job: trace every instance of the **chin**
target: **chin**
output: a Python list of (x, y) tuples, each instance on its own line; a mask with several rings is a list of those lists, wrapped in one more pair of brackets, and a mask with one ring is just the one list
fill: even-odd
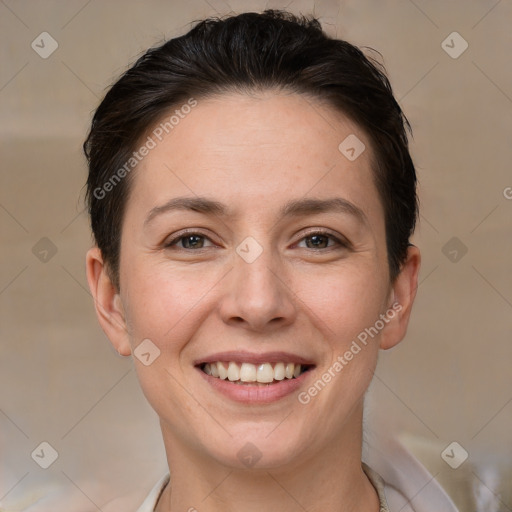
[(214, 442), (214, 446), (205, 446), (205, 451), (209, 453), (211, 457), (223, 465), (235, 469), (259, 469), (263, 470), (279, 468), (294, 463), (307, 446), (312, 445), (301, 439), (298, 432), (293, 433), (284, 429), (278, 432), (279, 427), (275, 424), (270, 428), (250, 428), (245, 424), (237, 429), (231, 429), (232, 437), (227, 437), (224, 443)]

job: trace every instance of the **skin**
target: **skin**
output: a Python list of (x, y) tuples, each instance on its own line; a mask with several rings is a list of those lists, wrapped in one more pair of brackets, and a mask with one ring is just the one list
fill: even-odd
[[(363, 399), (375, 369), (379, 349), (390, 349), (404, 338), (416, 290), (420, 261), (420, 251), (412, 245), (399, 277), (391, 284), (388, 268), (383, 207), (373, 181), (371, 144), (364, 132), (341, 113), (302, 95), (270, 91), (249, 96), (232, 92), (202, 100), (144, 159), (135, 171), (123, 223), (120, 266), (120, 292), (112, 285), (98, 247), (87, 252), (87, 276), (101, 326), (118, 352), (129, 356), (143, 339), (149, 339), (160, 349), (160, 356), (148, 366), (133, 358), (143, 392), (159, 416), (171, 478), (157, 506), (157, 511), (248, 511), (379, 511), (377, 494), (361, 467)], [(220, 394), (205, 382), (192, 363), (200, 358), (220, 351), (241, 350), (259, 353), (278, 350), (301, 355), (316, 363), (302, 392), (331, 368), (336, 358), (346, 352), (357, 335), (373, 324), (397, 301), (403, 309), (307, 404), (298, 403), (297, 392), (268, 405), (240, 404)], [(326, 212), (281, 218), (277, 212), (286, 201), (309, 198), (325, 199), (339, 196), (363, 211), (365, 222), (348, 213)], [(206, 196), (226, 204), (232, 211), (233, 217), (182, 210), (163, 213), (143, 224), (151, 210), (178, 196)], [(349, 134), (354, 134), (366, 144), (366, 150), (352, 163), (337, 148)], [(236, 253), (237, 246), (250, 235), (264, 251), (250, 264)], [(249, 469), (236, 454), (249, 440), (261, 452), (261, 459)], [(205, 238), (178, 241), (173, 247), (164, 246), (187, 227)], [(330, 238), (312, 239), (312, 234), (322, 229), (349, 243), (347, 248)]]

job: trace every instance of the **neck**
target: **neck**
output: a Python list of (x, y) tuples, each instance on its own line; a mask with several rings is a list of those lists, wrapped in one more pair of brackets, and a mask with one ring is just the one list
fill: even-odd
[(362, 510), (373, 512), (379, 512), (378, 495), (361, 467), (362, 426), (362, 406), (354, 421), (347, 421), (340, 435), (321, 451), (311, 454), (284, 466), (268, 469), (241, 469), (224, 466), (185, 447), (174, 438), (163, 423), (162, 428), (171, 478), (158, 503), (157, 512), (187, 511), (192, 512), (260, 512), (264, 510), (278, 510), (284, 512), (308, 511), (313, 512), (350, 512)]

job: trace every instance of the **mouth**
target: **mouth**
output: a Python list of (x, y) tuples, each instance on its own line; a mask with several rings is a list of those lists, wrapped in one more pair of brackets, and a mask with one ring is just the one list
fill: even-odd
[(284, 381), (297, 379), (306, 372), (310, 371), (315, 366), (311, 364), (304, 364), (297, 362), (283, 362), (285, 361), (259, 363), (255, 364), (250, 362), (232, 361), (211, 361), (197, 365), (200, 370), (207, 375), (216, 379), (228, 381), (236, 385), (266, 387), (277, 384)]
[(212, 354), (192, 362), (198, 374), (214, 393), (218, 393), (231, 401), (250, 406), (259, 405), (267, 405), (290, 397), (297, 393), (299, 389), (306, 386), (313, 369), (317, 366), (311, 360), (292, 353), (279, 351), (259, 353), (240, 350)]

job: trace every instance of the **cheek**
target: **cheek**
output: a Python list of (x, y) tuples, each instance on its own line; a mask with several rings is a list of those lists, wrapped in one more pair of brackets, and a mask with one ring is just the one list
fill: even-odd
[(303, 274), (297, 281), (298, 295), (301, 301), (313, 314), (309, 314), (310, 318), (317, 319), (317, 327), (333, 345), (341, 349), (367, 327), (373, 325), (383, 311), (387, 290), (384, 273), (378, 271), (378, 266), (371, 262), (365, 262), (364, 264), (339, 266), (334, 270)]
[[(135, 360), (135, 365), (140, 385), (145, 397), (158, 414), (176, 427), (182, 428), (180, 417), (194, 414), (192, 401), (184, 400), (181, 383), (184, 377), (182, 357), (207, 312), (209, 306), (208, 293), (215, 281), (208, 276), (197, 272), (178, 272), (158, 264), (147, 265), (140, 261), (138, 267), (126, 268), (130, 278), (126, 280), (125, 292), (127, 299), (126, 317), (131, 327), (129, 334), (133, 352), (142, 340), (150, 339), (160, 354), (148, 367)], [(179, 417), (167, 413), (180, 410)]]
[(322, 362), (322, 366), (316, 377), (298, 398), (300, 402), (311, 417), (320, 418), (326, 431), (336, 432), (354, 407), (359, 404), (371, 381), (377, 360), (379, 335), (369, 336), (366, 330), (373, 326), (384, 311), (387, 288), (384, 271), (378, 272), (378, 266), (369, 263), (368, 265), (347, 266), (323, 276), (315, 275), (305, 278), (299, 295), (304, 303), (304, 309), (315, 324), (325, 342), (325, 358)]
[(216, 272), (202, 272), (195, 266), (185, 269), (175, 269), (168, 263), (153, 263), (148, 265), (149, 258), (140, 257), (139, 262), (135, 261), (130, 265), (126, 265), (125, 295), (127, 299), (126, 317), (131, 328), (130, 333), (132, 345), (137, 345), (142, 339), (149, 338), (162, 350), (169, 354), (179, 352), (193, 334), (200, 322), (199, 318), (209, 302), (209, 296), (212, 292), (212, 288), (219, 279)]

